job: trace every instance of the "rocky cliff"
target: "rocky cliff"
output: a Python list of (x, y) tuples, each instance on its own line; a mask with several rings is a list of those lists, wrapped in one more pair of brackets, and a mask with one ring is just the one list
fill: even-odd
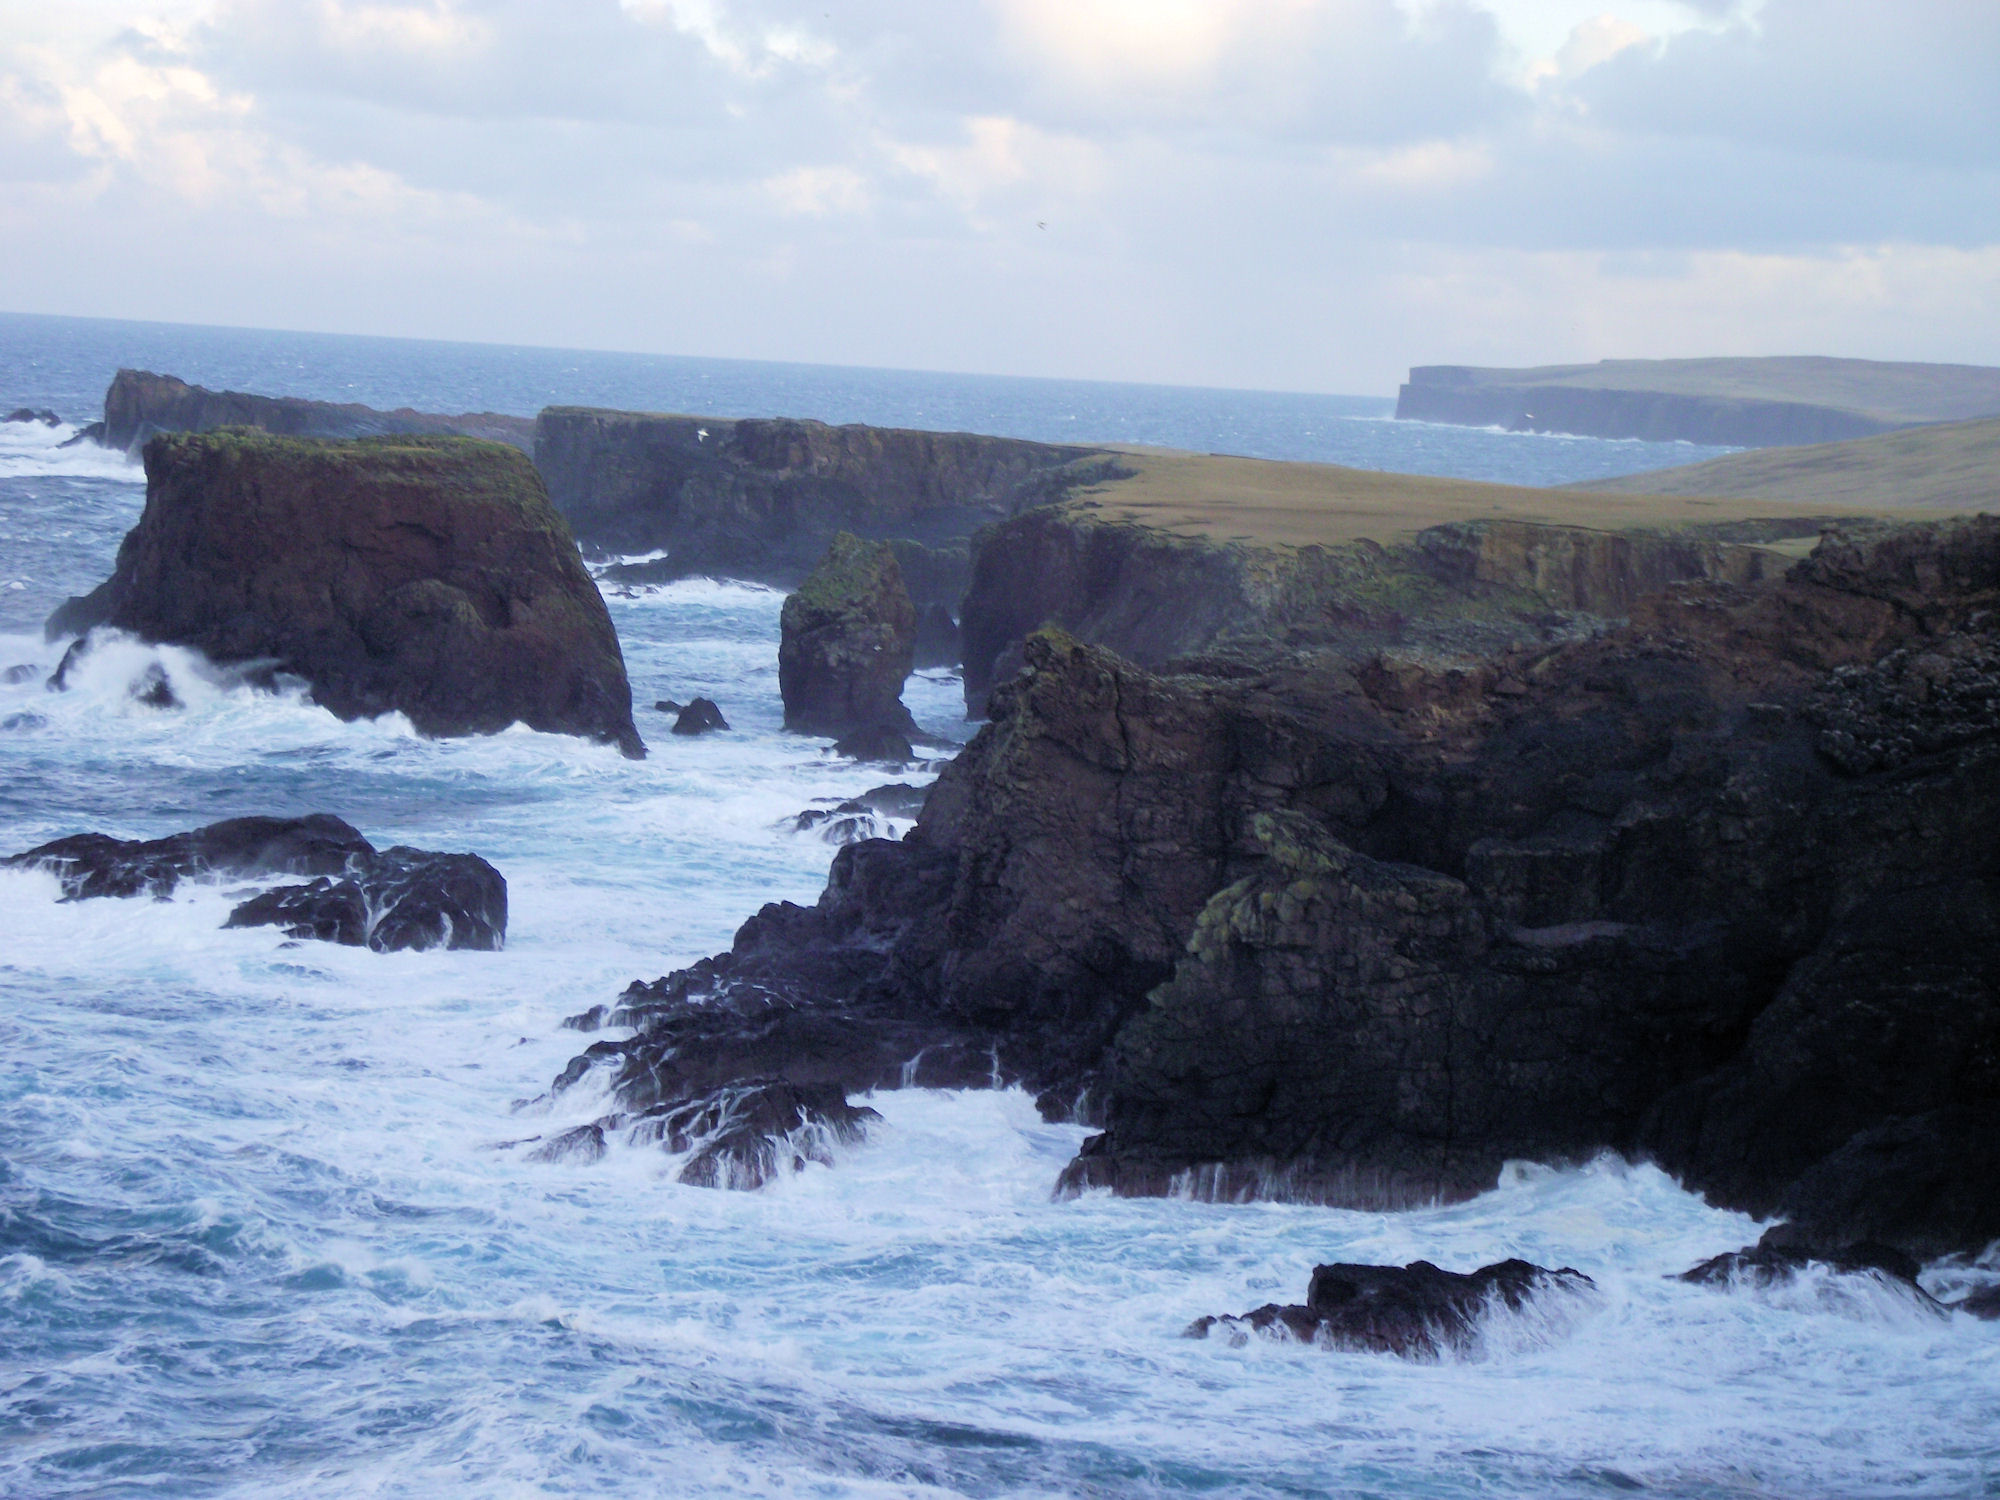
[(450, 434), (504, 442), (532, 453), (534, 423), (529, 419), (490, 413), (448, 415), (419, 412), (406, 408), (383, 412), (363, 405), (209, 390), (166, 375), (121, 368), (106, 392), (103, 420), (84, 433), (104, 446), (136, 454), (149, 438), (161, 432), (208, 431), (226, 427), (252, 427), (283, 436), (336, 439), (405, 434)]
[[(990, 437), (777, 419), (735, 420), (553, 407), (538, 418), (535, 452), (552, 497), (586, 545), (610, 553), (666, 552), (666, 559), (646, 565), (649, 577), (716, 573), (793, 588), (806, 576), (839, 530), (870, 539), (897, 539), (914, 601), (956, 608), (964, 577), (955, 558), (975, 528), (1060, 496), (1115, 471), (1116, 459), (1097, 450)], [(941, 553), (935, 560), (907, 552), (907, 543)]]
[(633, 1102), (684, 1099), (751, 1071), (837, 1087), (1017, 1078), (1043, 1090), (1045, 1108), (1105, 1123), (1065, 1179), (1129, 1192), (1268, 1193), (1376, 1206), (1477, 1192), (1511, 1156), (1569, 1160), (1605, 1147), (1654, 1157), (1723, 1204), (1794, 1216), (1811, 1235), (1879, 1238), (1923, 1254), (1982, 1247), (2000, 1229), (2000, 856), (1987, 833), (2000, 815), (2000, 523), (1984, 520), (1826, 541), (1782, 579), (1697, 578), (1630, 602), (1630, 624), (1580, 640), (1514, 642), (1474, 659), (1282, 646), (1165, 677), (1051, 631), (1027, 640), (1022, 673), (994, 691), (992, 722), (940, 779), (909, 839), (843, 849), (818, 908), (767, 907), (717, 960), (628, 993), (620, 1015), (638, 1034), (592, 1048), (565, 1078), (606, 1065)]
[[(1635, 600), (1678, 580), (1705, 578), (1751, 583), (1777, 566), (1771, 554), (1730, 537), (1768, 534), (1740, 527), (1607, 531), (1504, 519), (1432, 526), (1389, 548), (1368, 540), (1339, 546), (1272, 547), (1180, 535), (1153, 527), (1102, 520), (1085, 507), (1034, 510), (979, 535), (961, 621), (967, 706), (977, 714), (995, 682), (1011, 671), (1021, 640), (1046, 623), (1152, 669), (1191, 655), (1283, 638), (1296, 647), (1318, 644), (1351, 653), (1391, 647), (1486, 652), (1512, 641), (1579, 633), (1628, 614)], [(1817, 521), (1802, 520), (1766, 528), (1814, 533)]]
[(234, 429), (214, 433), (159, 435), (146, 444), (147, 499), (142, 516), (120, 547), (114, 575), (90, 595), (69, 601), (48, 621), (51, 637), (109, 625), (157, 641), (195, 646), (217, 662), (263, 661), (307, 679), (316, 700), (343, 719), (401, 711), (425, 734), (496, 732), (518, 721), (537, 729), (590, 736), (642, 755), (616, 630), (566, 528), (525, 456), (510, 447), (463, 438), (402, 437), (327, 444)]

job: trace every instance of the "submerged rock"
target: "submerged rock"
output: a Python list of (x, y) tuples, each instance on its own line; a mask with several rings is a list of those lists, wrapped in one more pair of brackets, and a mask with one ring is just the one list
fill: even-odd
[(697, 735), (713, 731), (727, 731), (731, 727), (716, 704), (712, 700), (698, 697), (680, 709), (671, 732), (677, 735)]
[(1757, 1245), (1714, 1256), (1678, 1276), (1678, 1280), (1696, 1285), (1769, 1287), (1787, 1282), (1813, 1266), (1840, 1274), (1871, 1274), (1903, 1287), (1928, 1303), (1935, 1302), (1917, 1281), (1921, 1266), (1915, 1258), (1891, 1246), (1862, 1241), (1836, 1246), (1820, 1246), (1805, 1242), (1788, 1242), (1785, 1225), (1767, 1232)]
[(1483, 1319), (1500, 1310), (1519, 1311), (1536, 1299), (1576, 1296), (1595, 1288), (1592, 1279), (1569, 1267), (1552, 1271), (1517, 1258), (1462, 1274), (1445, 1271), (1424, 1260), (1401, 1267), (1348, 1264), (1321, 1265), (1314, 1269), (1305, 1305), (1267, 1305), (1239, 1317), (1204, 1317), (1189, 1326), (1185, 1336), (1204, 1339), (1218, 1332), (1240, 1343), (1253, 1331), (1341, 1350), (1392, 1354), (1408, 1359), (1433, 1360), (1448, 1352), (1466, 1353), (1475, 1346)]
[(586, 735), (642, 756), (620, 649), (608, 612), (529, 461), (517, 449), (468, 439), (411, 437), (324, 444), (233, 430), (157, 437), (146, 445), (147, 501), (141, 519), (123, 541), (112, 579), (51, 615), (50, 638), (107, 624), (155, 641), (191, 645), (221, 664), (265, 659), (308, 680), (315, 700), (344, 719), (401, 711), (426, 735), (487, 734), (520, 722), (540, 730)]
[(33, 409), (24, 407), (15, 410), (2, 419), (7, 423), (37, 423), (53, 428), (61, 425), (61, 419), (52, 409)]
[(665, 714), (679, 714), (686, 705), (670, 699), (662, 699), (656, 701), (653, 706), (655, 711)]
[(913, 663), (915, 615), (891, 546), (839, 533), (824, 559), (783, 606), (778, 669), (787, 730), (842, 736), (864, 729), (889, 728), (907, 736), (916, 728), (900, 697)]
[(869, 1107), (851, 1105), (838, 1087), (823, 1084), (802, 1086), (783, 1080), (752, 1080), (693, 1101), (655, 1106), (628, 1124), (633, 1144), (656, 1143), (672, 1154), (689, 1154), (677, 1177), (684, 1184), (715, 1188), (756, 1189), (786, 1170), (801, 1171), (808, 1161), (832, 1166), (834, 1146), (860, 1142), (880, 1113)]
[(0, 675), (0, 681), (8, 685), (17, 685), (31, 680), (40, 673), (41, 668), (31, 663), (18, 663), (7, 668)]
[(147, 706), (165, 710), (178, 709), (184, 705), (174, 691), (168, 675), (161, 665), (156, 662), (148, 665), (140, 677), (131, 684), (130, 693), (134, 700)]
[(276, 886), (234, 908), (225, 927), (278, 926), (290, 936), (372, 948), (379, 952), (437, 947), (497, 950), (504, 944), (508, 897), (504, 878), (488, 862), (471, 854), (442, 854), (401, 846), (378, 851), (349, 824), (328, 814), (297, 818), (243, 817), (155, 840), (129, 841), (91, 833), (60, 839), (1, 861), (6, 867), (44, 869), (58, 877), (66, 900), (172, 894), (182, 880), (212, 876), (243, 878), (278, 875), (314, 877), (305, 883)]

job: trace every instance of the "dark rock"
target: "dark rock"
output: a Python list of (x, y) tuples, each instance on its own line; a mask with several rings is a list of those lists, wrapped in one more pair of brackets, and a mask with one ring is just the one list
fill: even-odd
[(24, 408), (17, 409), (6, 416), (3, 420), (8, 423), (39, 423), (51, 427), (61, 426), (61, 419), (53, 410)]
[(685, 705), (670, 699), (661, 699), (654, 703), (655, 712), (677, 714), (682, 711)]
[(36, 665), (29, 663), (22, 663), (8, 667), (0, 676), (0, 681), (8, 685), (17, 685), (31, 680), (38, 675), (41, 669)]
[(664, 561), (607, 570), (609, 579), (729, 576), (793, 589), (809, 574), (837, 532), (892, 540), (913, 601), (955, 608), (966, 586), (970, 534), (995, 520), (1057, 499), (1119, 471), (1116, 456), (1094, 449), (972, 435), (818, 423), (785, 418), (740, 420), (551, 407), (537, 418), (534, 454), (555, 502), (585, 544), (608, 553), (668, 552)]
[(1075, 507), (1034, 510), (995, 526), (977, 538), (960, 621), (967, 710), (982, 712), (990, 689), (1017, 670), (1019, 642), (1049, 623), (1155, 671), (1184, 658), (1242, 647), (1267, 655), (1272, 641), (1337, 651), (1353, 666), (1388, 647), (1486, 660), (1519, 643), (1550, 644), (1600, 631), (1628, 615), (1635, 600), (1682, 580), (1759, 581), (1777, 570), (1771, 554), (1732, 539), (1690, 531), (1616, 532), (1507, 520), (1441, 524), (1388, 549), (1366, 540), (1339, 547), (1277, 549), (1211, 540), (1110, 521)]
[(95, 644), (87, 634), (75, 639), (65, 651), (55, 670), (46, 683), (48, 691), (67, 691), (69, 687), (69, 676), (76, 666), (88, 656)]
[(1577, 1296), (1595, 1289), (1593, 1280), (1570, 1267), (1552, 1271), (1515, 1258), (1464, 1274), (1447, 1272), (1424, 1260), (1400, 1268), (1351, 1264), (1324, 1265), (1314, 1268), (1306, 1305), (1268, 1305), (1240, 1317), (1203, 1317), (1186, 1329), (1187, 1337), (1206, 1338), (1218, 1330), (1240, 1344), (1249, 1331), (1268, 1332), (1337, 1350), (1394, 1354), (1407, 1359), (1434, 1360), (1448, 1352), (1465, 1353), (1477, 1346), (1483, 1320), (1501, 1310), (1518, 1311), (1534, 1300)]
[(216, 662), (268, 661), (309, 680), (315, 699), (343, 719), (404, 711), (421, 732), (439, 735), (494, 732), (518, 721), (541, 730), (587, 735), (642, 755), (618, 641), (604, 604), (528, 460), (511, 448), (464, 439), (411, 437), (338, 444), (298, 441), (239, 431), (163, 436), (148, 443), (146, 511), (122, 544), (113, 578), (50, 617), (50, 637), (109, 624), (151, 640), (195, 646)]
[(841, 801), (835, 807), (808, 809), (789, 821), (792, 830), (799, 833), (814, 832), (826, 843), (841, 845), (886, 837), (889, 832), (889, 819), (915, 819), (920, 813), (929, 789), (900, 784), (891, 784), (864, 792), (860, 797)]
[(840, 533), (813, 574), (787, 598), (782, 611), (779, 674), (786, 728), (807, 733), (842, 736), (867, 727), (888, 726), (911, 734), (915, 727), (899, 696), (913, 663), (914, 613), (891, 547)]
[(752, 1191), (787, 1169), (802, 1170), (807, 1160), (831, 1166), (833, 1147), (863, 1141), (868, 1124), (881, 1118), (873, 1108), (850, 1105), (838, 1087), (824, 1084), (801, 1086), (785, 1080), (752, 1080), (685, 1103), (655, 1105), (631, 1122), (628, 1135), (634, 1144), (658, 1144), (671, 1154), (689, 1154), (677, 1180), (688, 1185)]
[[(715, 1087), (803, 1068), (846, 1089), (885, 1086), (919, 1052), (940, 1078), (1026, 1083), (1051, 1114), (1104, 1125), (1064, 1176), (1069, 1186), (1386, 1205), (1480, 1192), (1509, 1157), (1574, 1161), (1606, 1148), (1654, 1158), (1718, 1204), (1794, 1221), (1825, 1245), (1870, 1239), (1919, 1256), (1982, 1249), (2000, 1230), (2000, 844), (2000, 734), (1982, 731), (1953, 663), (1977, 665), (2000, 627), (2000, 520), (1974, 519), (1829, 540), (1781, 581), (1706, 579), (1636, 598), (1621, 629), (1471, 653), (1265, 640), (1160, 676), (1052, 631), (1027, 639), (1022, 673), (993, 691), (991, 724), (943, 771), (909, 837), (843, 848), (818, 908), (767, 907), (727, 953), (630, 997), (623, 1012), (642, 1033), (579, 1060), (614, 1067), (619, 1095)], [(1874, 668), (1906, 650), (1845, 720), (1882, 740), (1921, 680), (1949, 685), (1950, 729), (1875, 769), (1849, 770), (1823, 754), (1812, 713), (1841, 667)], [(1583, 547), (1566, 588), (1618, 591), (1639, 574)]]
[(1949, 1305), (1951, 1310), (1964, 1312), (1974, 1317), (1989, 1321), (2000, 1320), (2000, 1285), (1990, 1285), (1972, 1292)]
[(46, 727), (48, 721), (43, 716), (30, 712), (18, 712), (0, 719), (0, 730), (13, 731), (27, 731)]
[(1917, 1281), (1922, 1265), (1913, 1257), (1891, 1246), (1863, 1241), (1839, 1246), (1823, 1246), (1787, 1233), (1788, 1225), (1767, 1232), (1756, 1246), (1718, 1255), (1680, 1274), (1677, 1279), (1696, 1285), (1769, 1287), (1791, 1280), (1801, 1271), (1815, 1264), (1841, 1274), (1873, 1274), (1904, 1287), (1928, 1303), (1933, 1301)]
[(224, 925), (229, 928), (277, 926), (289, 937), (356, 946), (367, 944), (368, 912), (359, 883), (349, 879), (336, 880), (322, 876), (306, 884), (278, 887), (237, 905)]
[(255, 428), (280, 436), (332, 440), (399, 435), (455, 435), (501, 442), (533, 453), (533, 420), (490, 413), (448, 415), (416, 412), (407, 408), (383, 412), (358, 404), (272, 397), (232, 391), (216, 392), (148, 371), (119, 370), (106, 392), (103, 422), (87, 430), (100, 445), (134, 453), (157, 433), (209, 431), (233, 427)]
[(183, 706), (173, 689), (167, 673), (159, 663), (151, 663), (131, 686), (130, 691), (134, 700), (150, 707), (166, 710), (177, 709)]
[(906, 764), (915, 758), (915, 752), (906, 734), (891, 725), (876, 724), (857, 729), (836, 740), (833, 748), (835, 753), (858, 760), (895, 765)]
[(947, 606), (934, 602), (917, 609), (913, 645), (913, 665), (916, 669), (958, 666), (964, 658), (959, 628)]
[(373, 857), (375, 850), (352, 826), (332, 815), (316, 814), (301, 818), (250, 817), (227, 820), (193, 831), (147, 841), (120, 840), (92, 832), (59, 839), (4, 860), (6, 866), (47, 869), (58, 876), (67, 900), (141, 895), (169, 896), (181, 880), (210, 874), (247, 877), (263, 875), (334, 876), (344, 875), (352, 861)]
[(725, 731), (731, 728), (715, 702), (698, 696), (680, 710), (671, 732), (678, 735), (695, 735), (718, 730)]
[(441, 854), (400, 846), (378, 851), (346, 822), (322, 813), (298, 819), (242, 818), (151, 841), (123, 841), (92, 833), (58, 840), (0, 862), (8, 866), (46, 869), (57, 875), (67, 900), (171, 894), (182, 880), (212, 875), (239, 878), (275, 875), (310, 876), (308, 883), (279, 886), (236, 906), (225, 927), (278, 926), (289, 936), (367, 947), (379, 952), (438, 947), (495, 951), (503, 945), (507, 918), (506, 882), (488, 862), (470, 854)]
[(105, 422), (97, 421), (87, 425), (57, 446), (64, 449), (87, 445), (105, 445)]
[(567, 1163), (590, 1164), (602, 1159), (608, 1150), (604, 1127), (597, 1122), (565, 1130), (527, 1154), (530, 1160), (547, 1163)]

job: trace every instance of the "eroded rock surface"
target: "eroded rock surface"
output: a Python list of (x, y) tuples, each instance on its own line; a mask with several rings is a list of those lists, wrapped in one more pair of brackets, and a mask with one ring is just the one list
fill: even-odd
[[(1163, 676), (1052, 631), (1028, 638), (1021, 673), (994, 690), (992, 721), (940, 777), (910, 837), (843, 848), (818, 907), (771, 906), (744, 927), (732, 952), (626, 996), (633, 1039), (602, 1043), (578, 1065), (613, 1067), (621, 1097), (671, 1103), (751, 1076), (884, 1087), (915, 1057), (922, 1082), (1026, 1082), (1051, 1114), (1105, 1125), (1065, 1175), (1070, 1186), (1388, 1205), (1481, 1191), (1508, 1157), (1573, 1160), (1607, 1148), (1655, 1158), (1718, 1203), (1795, 1220), (1828, 1244), (1869, 1238), (1919, 1256), (1980, 1248), (2000, 1234), (2000, 975), (2000, 705), (1980, 689), (2000, 616), (2000, 522), (1983, 519), (1825, 542), (1781, 580), (1705, 578), (1632, 599), (1630, 625), (1583, 639), (1508, 642), (1488, 652), (1285, 645), (1190, 660)], [(1832, 733), (1893, 752), (1855, 759)]]
[(504, 944), (507, 920), (507, 883), (495, 868), (476, 855), (436, 853), (399, 845), (379, 851), (349, 824), (328, 814), (300, 818), (241, 817), (152, 841), (119, 840), (95, 832), (56, 840), (4, 860), (5, 866), (48, 870), (59, 879), (65, 900), (146, 895), (165, 899), (185, 880), (204, 878), (312, 877), (303, 883), (277, 885), (235, 907), (225, 927), (276, 926), (292, 937), (368, 947), (378, 952), (439, 947), (497, 950)]
[(67, 602), (48, 621), (51, 638), (107, 624), (155, 641), (194, 646), (219, 663), (262, 661), (307, 679), (315, 700), (344, 719), (401, 711), (427, 735), (490, 733), (520, 721), (536, 729), (589, 736), (641, 756), (619, 642), (605, 605), (531, 464), (517, 450), (466, 438), (405, 437), (322, 444), (232, 430), (156, 437), (146, 445), (147, 507), (121, 546), (114, 575), (90, 595)]

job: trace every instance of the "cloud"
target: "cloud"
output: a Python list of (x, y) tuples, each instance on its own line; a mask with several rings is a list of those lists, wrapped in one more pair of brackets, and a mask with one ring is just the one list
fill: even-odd
[(19, 306), (327, 326), (769, 356), (1330, 388), (1385, 388), (1407, 362), (1657, 353), (1695, 341), (1779, 350), (1809, 336), (1830, 352), (2000, 351), (1993, 300), (2000, 213), (2000, 7), (1987, 0), (1761, 0), (972, 0), (950, 7), (885, 0), (152, 0), (79, 0), (36, 11), (0, 41), (0, 232)]

